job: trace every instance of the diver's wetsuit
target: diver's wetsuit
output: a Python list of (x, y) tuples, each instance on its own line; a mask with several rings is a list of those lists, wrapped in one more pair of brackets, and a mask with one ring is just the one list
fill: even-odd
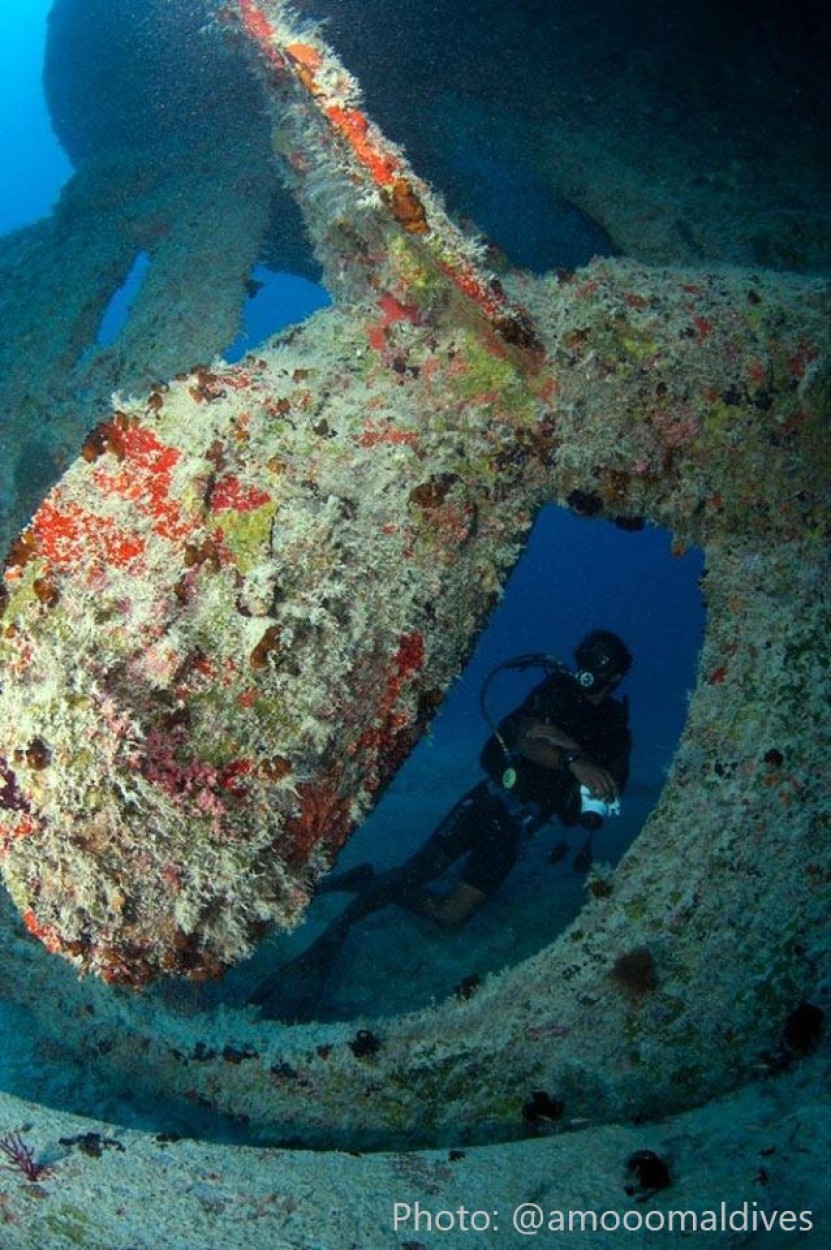
[[(418, 911), (423, 888), (467, 854), (460, 879), (486, 896), (496, 892), (516, 863), (523, 838), (532, 835), (555, 815), (567, 826), (580, 821), (579, 784), (568, 769), (551, 769), (512, 752), (526, 718), (548, 722), (567, 734), (591, 760), (609, 771), (621, 793), (627, 782), (631, 746), (627, 701), (606, 697), (597, 705), (588, 698), (573, 674), (557, 669), (534, 688), (525, 701), (499, 724), (499, 732), (487, 740), (479, 760), (489, 777), (472, 788), (443, 819), (424, 845), (401, 866), (373, 876), (307, 952), (289, 966), (298, 974), (295, 996), (288, 996), (284, 976), (271, 977), (249, 1001), (268, 1007), (273, 994), (279, 1018), (305, 1018), (316, 984), (318, 993), (327, 969), (351, 927), (368, 914), (392, 904)], [(517, 778), (509, 790), (502, 783), (509, 764)], [(323, 890), (340, 889), (337, 878), (324, 882)]]
[[(573, 826), (580, 821), (579, 784), (569, 771), (547, 768), (522, 756), (506, 756), (499, 739), (512, 751), (519, 738), (521, 721), (529, 718), (554, 724), (577, 743), (589, 758), (610, 772), (621, 794), (627, 782), (631, 747), (627, 701), (607, 697), (597, 704), (590, 701), (572, 674), (558, 669), (533, 689), (523, 704), (500, 722), (499, 735), (489, 737), (479, 759), (489, 778), (472, 788), (445, 817), (421, 849), (402, 866), (377, 876), (340, 917), (350, 925), (366, 914), (392, 903), (407, 905), (424, 885), (440, 876), (465, 854), (469, 856), (461, 871), (461, 880), (486, 895), (494, 894), (516, 864), (522, 841), (557, 816), (563, 824)], [(508, 762), (517, 774), (510, 791), (501, 784)]]
[(522, 832), (534, 832), (542, 822), (538, 810), (529, 807), (523, 819), (510, 813), (490, 782), (484, 781), (474, 787), (452, 808), (422, 847), (401, 866), (375, 876), (350, 904), (335, 923), (349, 927), (365, 915), (393, 903), (406, 907), (416, 900), (423, 886), (440, 876), (464, 855), (468, 855), (462, 876), (467, 883), (486, 894), (494, 893), (516, 863)]
[(597, 704), (589, 698), (574, 675), (563, 669), (557, 669), (533, 689), (523, 703), (501, 721), (498, 733), (488, 739), (481, 753), (480, 762), (492, 781), (500, 786), (507, 763), (511, 762), (517, 777), (510, 793), (519, 804), (537, 804), (547, 821), (555, 814), (566, 825), (578, 824), (580, 807), (579, 784), (568, 769), (551, 769), (519, 755), (506, 758), (500, 739), (512, 753), (519, 738), (523, 720), (537, 720), (554, 725), (572, 739), (587, 757), (609, 772), (621, 794), (628, 780), (631, 739), (628, 723), (628, 700), (607, 696)]

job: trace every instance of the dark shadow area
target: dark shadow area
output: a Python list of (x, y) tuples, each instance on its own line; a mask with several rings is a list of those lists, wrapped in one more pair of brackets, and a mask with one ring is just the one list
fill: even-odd
[[(80, 1047), (44, 1028), (38, 1014), (17, 999), (14, 982), (22, 973), (12, 963), (0, 965), (2, 988), (0, 995), (0, 1090), (24, 1100), (32, 1109), (37, 1105), (89, 1118), (99, 1125), (117, 1126), (116, 1132), (134, 1130), (162, 1135), (160, 1147), (183, 1137), (240, 1144), (251, 1141), (246, 1126), (211, 1109), (205, 1101), (171, 1099), (155, 1089), (152, 1081), (135, 1074), (107, 1073), (101, 1062), (107, 1052), (96, 1045), (95, 1006), (89, 1004), (89, 1037)], [(61, 960), (50, 969), (51, 994), (55, 995), (54, 1011), (59, 1015), (61, 986), (71, 987), (77, 979), (75, 970)], [(0, 890), (0, 920), (7, 933), (19, 934), (26, 942), (18, 913), (5, 890)], [(124, 993), (114, 988), (113, 995)]]
[(158, 149), (189, 141), (205, 131), (246, 130), (262, 116), (261, 94), (243, 58), (229, 51), (223, 56), (223, 44), (208, 32), (206, 6), (196, 0), (54, 0), (49, 18), (49, 34), (44, 70), (44, 87), (55, 133), (75, 166), (124, 148), (147, 153), (148, 160), (158, 159)]

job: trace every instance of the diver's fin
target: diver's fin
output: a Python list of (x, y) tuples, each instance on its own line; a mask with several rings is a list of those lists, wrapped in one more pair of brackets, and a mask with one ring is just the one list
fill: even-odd
[(260, 1006), (263, 1017), (293, 1023), (307, 1022), (313, 1018), (331, 968), (341, 948), (346, 932), (343, 927), (336, 924), (328, 929), (302, 954), (279, 969), (264, 981), (250, 997), (247, 1003)]
[(593, 862), (593, 834), (590, 830), (582, 845), (578, 850), (573, 861), (573, 868), (575, 872), (583, 874), (587, 873), (591, 869)]
[(351, 868), (340, 873), (327, 875), (317, 884), (316, 893), (344, 892), (349, 893), (360, 893), (375, 880), (375, 870), (372, 864), (368, 862), (363, 862)]

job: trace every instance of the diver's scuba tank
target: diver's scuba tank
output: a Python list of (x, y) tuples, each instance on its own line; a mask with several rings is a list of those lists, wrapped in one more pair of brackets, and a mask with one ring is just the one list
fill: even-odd
[(500, 730), (500, 725), (493, 718), (488, 708), (487, 699), (492, 680), (503, 670), (515, 670), (521, 672), (529, 668), (540, 668), (548, 674), (555, 672), (569, 672), (567, 666), (561, 661), (544, 653), (537, 653), (524, 654), (502, 662), (493, 668), (486, 677), (481, 687), (479, 701), (482, 714), (503, 754), (504, 764), (500, 782), (504, 789), (510, 790), (516, 785), (517, 775), (515, 765), (516, 753), (505, 740)]
[[(591, 670), (581, 669), (576, 675), (560, 660), (545, 653), (538, 652), (521, 655), (502, 662), (496, 666), (487, 674), (480, 691), (480, 709), (495, 741), (501, 750), (504, 761), (499, 783), (505, 791), (511, 791), (518, 780), (515, 762), (517, 754), (506, 741), (497, 722), (493, 718), (489, 710), (487, 700), (491, 683), (500, 672), (507, 670), (524, 671), (529, 668), (540, 668), (548, 675), (557, 672), (567, 673), (584, 689), (590, 689), (596, 679)], [(599, 829), (606, 818), (620, 815), (621, 807), (619, 797), (609, 803), (592, 795), (588, 787), (582, 784), (579, 788), (579, 813), (575, 810), (576, 822), (589, 830)]]

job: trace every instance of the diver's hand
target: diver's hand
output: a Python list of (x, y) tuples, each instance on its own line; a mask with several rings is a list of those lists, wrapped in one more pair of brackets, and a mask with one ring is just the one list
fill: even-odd
[(581, 785), (585, 785), (593, 797), (610, 803), (615, 801), (618, 796), (618, 787), (610, 773), (605, 768), (584, 757), (569, 765), (570, 770)]
[(576, 742), (556, 726), (544, 721), (529, 719), (522, 721), (522, 734), (525, 739), (539, 742), (564, 749), (578, 749)]

